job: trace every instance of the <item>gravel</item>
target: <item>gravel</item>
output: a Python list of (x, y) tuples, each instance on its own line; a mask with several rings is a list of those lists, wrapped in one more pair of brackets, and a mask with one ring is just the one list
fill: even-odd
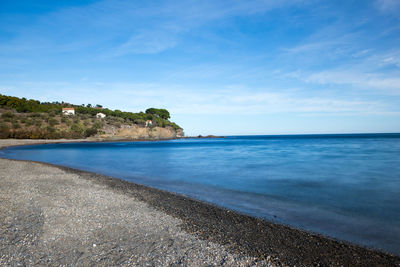
[[(60, 168), (38, 163), (0, 159), (0, 266), (39, 265), (70, 265), (75, 266), (100, 265), (168, 266), (172, 265), (199, 266), (209, 266), (220, 265), (225, 266), (274, 265), (266, 261), (260, 261), (247, 255), (232, 253), (223, 245), (200, 239), (196, 236), (188, 233), (181, 228), (182, 220), (169, 215), (132, 196), (98, 181), (94, 181), (95, 175), (90, 179), (79, 174)], [(18, 144), (9, 140), (7, 144)]]
[[(97, 174), (41, 163), (0, 159), (0, 265), (12, 266), (61, 265), (77, 266), (88, 265), (113, 266), (117, 265), (152, 266), (289, 266), (400, 266), (400, 257), (338, 241), (319, 235), (247, 216), (182, 196)], [(0, 140), (0, 146), (27, 144), (24, 140)]]

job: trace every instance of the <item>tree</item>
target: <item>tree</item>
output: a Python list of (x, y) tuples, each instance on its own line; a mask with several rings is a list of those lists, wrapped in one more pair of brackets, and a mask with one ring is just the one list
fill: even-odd
[(154, 115), (163, 119), (168, 120), (170, 117), (170, 113), (165, 109), (158, 109), (154, 108), (150, 108), (146, 110), (146, 114), (149, 114)]

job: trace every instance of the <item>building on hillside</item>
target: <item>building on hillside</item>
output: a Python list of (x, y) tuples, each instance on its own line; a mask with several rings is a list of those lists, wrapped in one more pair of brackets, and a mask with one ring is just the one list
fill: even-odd
[(146, 124), (145, 122), (146, 127), (152, 126), (152, 124), (153, 124), (151, 120), (146, 120)]
[(75, 115), (75, 109), (73, 108), (62, 108), (62, 114), (65, 115)]
[(96, 118), (104, 118), (107, 116), (103, 113), (97, 113), (96, 116)]

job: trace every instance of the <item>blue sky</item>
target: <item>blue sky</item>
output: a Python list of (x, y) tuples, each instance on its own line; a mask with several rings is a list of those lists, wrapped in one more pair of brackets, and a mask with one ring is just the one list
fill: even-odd
[(171, 113), (173, 120), (183, 127), (187, 135), (208, 134), (232, 135), (241, 134), (347, 133), (356, 132), (400, 132), (400, 0), (319, 1), (315, 0), (232, 0), (228, 1), (204, 0), (131, 1), (109, 0), (104, 1), (0, 0), (0, 93), (48, 101), (65, 101), (77, 104), (101, 104), (110, 108), (136, 112), (151, 107), (167, 108)]

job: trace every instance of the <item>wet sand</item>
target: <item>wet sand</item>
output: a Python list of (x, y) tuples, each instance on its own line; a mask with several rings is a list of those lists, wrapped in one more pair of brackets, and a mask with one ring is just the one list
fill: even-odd
[[(338, 241), (318, 235), (247, 216), (182, 196), (128, 182), (107, 176), (41, 163), (0, 159), (0, 265), (122, 265), (154, 265), (161, 266), (174, 265), (197, 266), (221, 265), (230, 266), (284, 266), (400, 266), (400, 257)], [(0, 140), (0, 146), (19, 145), (38, 142), (34, 140)]]

